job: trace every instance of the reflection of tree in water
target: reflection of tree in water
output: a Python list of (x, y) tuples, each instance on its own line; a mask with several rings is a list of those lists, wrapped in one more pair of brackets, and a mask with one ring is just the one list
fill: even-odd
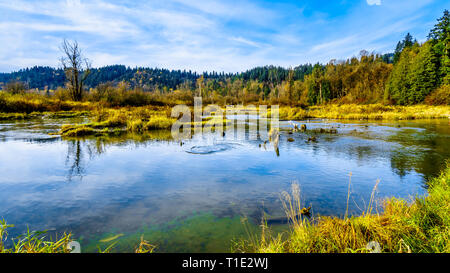
[(68, 181), (70, 182), (74, 176), (79, 177), (81, 181), (84, 169), (82, 163), (83, 165), (83, 155), (81, 145), (81, 141), (79, 140), (70, 140), (72, 141), (68, 141), (68, 150), (66, 158), (66, 166), (69, 166), (68, 177)]
[(402, 178), (407, 175), (407, 174), (413, 170), (414, 161), (417, 160), (411, 154), (400, 149), (396, 150), (391, 151), (391, 167), (393, 171), (394, 172), (399, 176)]
[(440, 174), (446, 160), (450, 158), (450, 126), (444, 122), (438, 121), (435, 123), (426, 121), (426, 123), (412, 123), (410, 128), (391, 130), (394, 134), (386, 136), (382, 134), (357, 134), (352, 132), (347, 135), (360, 140), (379, 141), (383, 142), (369, 142), (368, 144), (351, 139), (347, 142), (342, 140), (338, 145), (332, 143), (333, 138), (326, 138), (322, 137), (317, 144), (311, 146), (314, 152), (321, 150), (331, 154), (340, 153), (347, 155), (361, 162), (368, 162), (371, 160), (380, 160), (380, 157), (390, 162), (392, 172), (396, 173), (399, 177), (404, 178), (408, 173), (415, 172), (422, 175), (425, 182)]
[(126, 134), (111, 136), (106, 136), (84, 139), (86, 138), (72, 139), (67, 141), (68, 147), (65, 165), (68, 166), (68, 181), (72, 181), (73, 177), (78, 177), (81, 181), (86, 171), (86, 166), (88, 162), (105, 153), (110, 146), (132, 146), (136, 147), (145, 146), (150, 140), (167, 141), (171, 141), (170, 131), (156, 131), (146, 134)]
[[(423, 175), (425, 182), (431, 178), (438, 175), (445, 161), (450, 158), (450, 126), (436, 126), (420, 131), (413, 129), (408, 129), (400, 130), (386, 138), (381, 136), (380, 140), (402, 145), (396, 149), (388, 146), (375, 144), (370, 145), (352, 142), (342, 145), (335, 145), (336, 137), (321, 138), (321, 142), (308, 145), (313, 152), (325, 151), (329, 153), (344, 153), (358, 159), (360, 162), (375, 160), (381, 156), (390, 161), (392, 171), (403, 178), (409, 173), (413, 171)], [(124, 134), (112, 136), (106, 136), (84, 139), (79, 139), (67, 141), (68, 145), (68, 151), (65, 165), (69, 166), (68, 180), (71, 181), (73, 177), (78, 177), (81, 179), (86, 170), (86, 163), (99, 155), (106, 153), (109, 146), (126, 146), (133, 147), (146, 146), (148, 142), (155, 141), (165, 141), (170, 142), (174, 141), (171, 136), (170, 130), (160, 130), (141, 134)], [(364, 135), (360, 137), (364, 140)]]
[(103, 140), (99, 138), (95, 138), (90, 140), (78, 139), (67, 141), (68, 145), (68, 150), (66, 158), (66, 166), (69, 166), (68, 175), (68, 181), (72, 181), (73, 177), (77, 177), (81, 180), (85, 172), (86, 160), (86, 155), (88, 156), (87, 160), (89, 161), (102, 154), (106, 152), (107, 143)]
[(446, 160), (450, 158), (450, 137), (447, 130), (442, 135), (438, 128), (434, 128), (436, 132), (430, 132), (428, 129), (420, 132), (407, 130), (400, 131), (390, 139), (402, 145), (402, 148), (391, 151), (391, 168), (401, 177), (403, 177), (410, 172), (414, 171), (423, 175), (426, 182), (439, 174)]

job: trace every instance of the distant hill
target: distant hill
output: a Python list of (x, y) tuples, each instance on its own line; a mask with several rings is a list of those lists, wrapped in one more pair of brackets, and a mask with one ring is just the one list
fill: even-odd
[[(144, 68), (140, 67), (132, 68), (121, 65), (112, 65), (99, 68), (93, 68), (85, 83), (88, 88), (95, 87), (100, 84), (108, 82), (117, 83), (123, 81), (129, 83), (131, 87), (140, 87), (146, 90), (152, 90), (159, 88), (175, 89), (182, 84), (193, 88), (198, 78), (202, 76), (206, 79), (212, 79), (220, 82), (221, 81), (241, 79), (244, 81), (252, 80), (266, 83), (279, 84), (287, 78), (289, 73), (289, 69), (281, 67), (271, 66), (258, 67), (239, 73), (225, 73), (211, 72), (200, 74), (195, 72), (183, 70), (173, 70), (154, 68)], [(22, 69), (18, 71), (9, 73), (0, 73), (0, 87), (11, 81), (18, 81), (26, 83), (28, 88), (49, 89), (53, 89), (64, 86), (65, 82), (64, 70), (50, 67), (35, 66), (31, 68)], [(313, 65), (309, 64), (294, 67), (293, 80), (303, 80), (305, 76), (312, 72)], [(392, 62), (393, 54), (386, 54), (382, 56), (385, 62)]]

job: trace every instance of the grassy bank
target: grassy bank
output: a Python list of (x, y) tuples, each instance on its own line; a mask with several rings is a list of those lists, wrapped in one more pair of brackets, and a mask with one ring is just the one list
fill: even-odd
[(308, 110), (308, 114), (313, 117), (320, 118), (336, 119), (371, 120), (399, 120), (422, 119), (450, 118), (450, 106), (434, 106), (424, 105), (402, 106), (393, 106), (377, 104), (364, 105), (350, 104), (345, 105), (329, 105), (312, 107)]
[(62, 100), (57, 98), (44, 96), (39, 94), (28, 93), (24, 94), (11, 94), (4, 92), (0, 92), (0, 113), (21, 113), (44, 112), (71, 111), (76, 111), (93, 110), (100, 104), (91, 102), (75, 102), (71, 100)]
[(86, 117), (90, 115), (90, 111), (60, 111), (56, 112), (43, 112), (21, 113), (0, 113), (0, 121), (6, 121), (25, 120), (44, 117), (49, 118), (69, 118), (82, 117)]
[[(343, 119), (360, 120), (401, 120), (450, 118), (450, 106), (428, 106), (424, 105), (408, 106), (387, 106), (376, 104), (371, 105), (331, 105), (317, 106), (307, 109), (287, 107), (281, 107), (279, 110), (279, 118), (283, 120), (300, 120), (310, 118)], [(176, 120), (170, 116), (172, 110), (168, 107), (143, 106), (145, 107), (125, 107), (117, 109), (109, 109), (99, 108), (92, 111), (92, 122), (86, 124), (64, 125), (59, 133), (63, 136), (73, 137), (122, 131), (141, 133), (146, 131), (162, 129), (170, 129), (172, 125)], [(230, 121), (225, 119), (221, 121), (217, 119), (206, 118), (199, 122), (191, 122), (191, 126), (212, 126), (220, 123), (224, 126), (228, 126), (232, 124)], [(268, 116), (273, 115), (269, 107)], [(21, 117), (21, 113), (16, 115)], [(14, 116), (12, 113), (7, 115)]]
[[(153, 105), (151, 101), (142, 101), (142, 107), (134, 103), (112, 104), (104, 101), (86, 100), (82, 102), (76, 102), (54, 96), (46, 96), (34, 93), (12, 94), (0, 91), (0, 120), (25, 119), (41, 115), (47, 115), (51, 113), (63, 113), (92, 112), (94, 116), (94, 121), (98, 117), (97, 113), (102, 112), (104, 116), (108, 111), (118, 113), (123, 116), (128, 115), (128, 121), (122, 122), (120, 126), (128, 126), (131, 131), (142, 131), (167, 128), (175, 121), (170, 120), (171, 107), (178, 102), (186, 104), (186, 101), (159, 102)], [(319, 106), (311, 106), (307, 108), (280, 106), (279, 111), (279, 118), (285, 120), (300, 120), (310, 118), (344, 119), (363, 120), (393, 120), (426, 119), (446, 118), (450, 117), (450, 105), (437, 106), (425, 105), (399, 106), (376, 104), (328, 104)], [(96, 130), (112, 127), (108, 126), (90, 124), (86, 126)], [(268, 106), (268, 115), (271, 116), (271, 108)], [(157, 116), (157, 119), (151, 120), (150, 116)], [(248, 110), (243, 107), (243, 114)], [(118, 112), (128, 112), (123, 114)]]
[(366, 211), (359, 216), (341, 218), (333, 217), (313, 217), (310, 221), (303, 217), (298, 217), (302, 208), (299, 197), (298, 187), (294, 186), (292, 195), (283, 192), (283, 201), (287, 215), (292, 221), (291, 230), (285, 234), (271, 235), (266, 225), (263, 229), (263, 234), (259, 239), (241, 242), (237, 246), (237, 250), (249, 252), (278, 253), (338, 253), (369, 252), (367, 247), (369, 243), (374, 241), (379, 243), (381, 252), (410, 252), (415, 253), (426, 252), (450, 252), (450, 161), (439, 177), (435, 178), (428, 182), (429, 189), (427, 196), (417, 198), (411, 203), (401, 199), (391, 198), (384, 201), (383, 213), (375, 213), (373, 206), (373, 196)]
[(105, 134), (115, 132), (141, 132), (160, 129), (169, 129), (176, 120), (170, 117), (170, 109), (165, 107), (136, 107), (134, 108), (106, 109), (101, 108), (91, 112), (91, 122), (87, 123), (70, 125), (63, 125), (59, 133), (61, 136), (72, 137), (99, 134)]
[[(171, 109), (167, 107), (154, 107), (146, 106), (144, 107), (129, 107), (117, 109), (99, 109), (91, 112), (91, 118), (92, 122), (80, 124), (63, 125), (58, 134), (67, 137), (74, 137), (92, 135), (110, 134), (116, 132), (123, 132), (142, 133), (155, 130), (162, 130), (171, 129), (173, 124), (178, 120), (171, 117)], [(201, 121), (197, 122), (192, 121), (188, 123), (192, 128), (197, 127), (206, 127), (220, 125), (224, 126), (228, 125), (232, 122), (226, 119), (210, 117), (204, 117)]]
[(329, 104), (331, 105), (316, 106), (310, 107), (306, 109), (286, 107), (280, 107), (279, 112), (280, 119), (287, 120), (299, 120), (309, 118), (341, 119), (360, 120), (401, 120), (424, 119), (450, 118), (450, 106), (436, 106), (424, 105), (402, 106), (394, 106), (378, 104), (361, 105), (355, 104), (343, 104), (345, 105)]
[[(72, 234), (65, 233), (59, 237), (53, 238), (49, 236), (45, 231), (27, 231), (27, 233), (20, 236), (13, 240), (13, 246), (8, 248), (3, 245), (8, 236), (8, 229), (14, 228), (14, 225), (8, 225), (5, 220), (0, 220), (0, 253), (69, 253), (73, 250), (68, 248), (69, 243), (74, 240)], [(152, 253), (155, 247), (146, 241), (141, 237), (140, 243), (135, 248), (135, 253)], [(111, 244), (102, 249), (98, 248), (98, 252), (103, 253), (108, 253), (114, 248), (115, 244)]]

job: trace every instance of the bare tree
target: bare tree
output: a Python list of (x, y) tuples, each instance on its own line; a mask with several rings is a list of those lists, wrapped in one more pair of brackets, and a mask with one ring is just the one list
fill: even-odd
[(60, 60), (64, 70), (68, 82), (67, 84), (70, 94), (71, 98), (76, 101), (81, 101), (83, 94), (84, 83), (90, 72), (90, 64), (88, 59), (84, 58), (80, 49), (79, 48), (77, 41), (71, 42), (64, 39), (64, 40), (61, 46), (61, 51), (65, 54)]
[(24, 92), (28, 89), (26, 83), (18, 81), (10, 81), (12, 82), (8, 82), (3, 89), (7, 92), (13, 94), (19, 94), (26, 93)]

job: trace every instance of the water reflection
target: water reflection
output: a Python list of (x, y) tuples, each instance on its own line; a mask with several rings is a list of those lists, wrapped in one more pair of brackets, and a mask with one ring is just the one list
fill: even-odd
[(80, 178), (80, 180), (82, 179), (83, 169), (84, 169), (82, 165), (83, 164), (82, 159), (83, 154), (81, 150), (81, 147), (80, 140), (71, 140), (73, 141), (68, 141), (68, 148), (66, 160), (66, 165), (70, 166), (69, 168), (68, 177), (68, 181), (72, 181), (73, 176), (76, 176)]
[[(28, 224), (31, 229), (53, 228), (59, 231), (70, 230), (90, 245), (113, 233), (123, 233), (131, 245), (140, 231), (161, 244), (160, 251), (223, 251), (223, 241), (241, 233), (239, 217), (246, 216), (252, 224), (259, 225), (263, 213), (272, 217), (281, 217), (283, 213), (278, 193), (289, 189), (292, 181), (299, 181), (304, 205), (312, 205), (313, 214), (341, 215), (345, 212), (349, 173), (353, 171), (350, 213), (358, 213), (363, 210), (377, 178), (381, 179), (378, 197), (394, 196), (403, 197), (424, 193), (425, 180), (438, 174), (441, 165), (450, 155), (450, 131), (446, 121), (382, 123), (354, 123), (313, 120), (298, 123), (308, 125), (305, 132), (295, 131), (293, 123), (281, 122), (277, 144), (248, 136), (255, 134), (246, 125), (243, 132), (226, 131), (225, 135), (214, 132), (178, 141), (172, 138), (170, 131), (154, 131), (143, 134), (128, 134), (70, 139), (47, 135), (57, 130), (58, 124), (54, 120), (51, 124), (41, 123), (0, 124), (0, 170), (3, 175), (0, 179), (0, 216), (17, 226), (15, 233), (22, 233)], [(320, 133), (320, 128), (337, 128), (337, 133)], [(188, 241), (193, 238), (199, 243), (189, 246)]]

